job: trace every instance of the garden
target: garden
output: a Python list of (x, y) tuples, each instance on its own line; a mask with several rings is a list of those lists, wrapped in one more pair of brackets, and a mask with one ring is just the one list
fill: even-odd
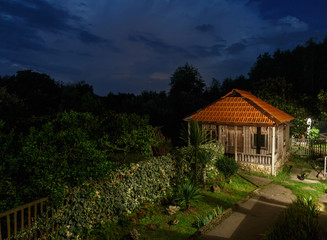
[[(18, 135), (13, 132), (1, 131), (2, 151), (5, 160), (0, 168), (1, 172), (1, 212), (8, 210), (43, 197), (48, 197), (49, 201), (45, 210), (32, 225), (31, 229), (18, 227), (17, 239), (28, 239), (36, 234), (40, 237), (45, 236), (49, 239), (119, 239), (129, 237), (144, 239), (151, 239), (155, 236), (159, 239), (167, 239), (167, 235), (174, 239), (185, 239), (253, 190), (254, 186), (237, 175), (238, 166), (233, 159), (225, 157), (223, 146), (217, 142), (203, 144), (206, 137), (197, 122), (191, 122), (191, 131), (183, 130), (181, 136), (186, 146), (172, 149), (171, 141), (163, 136), (160, 131), (149, 125), (146, 119), (136, 115), (120, 114), (112, 114), (99, 118), (89, 113), (80, 113), (71, 111), (59, 114), (56, 118), (37, 128), (31, 128), (26, 136)], [(6, 233), (5, 222), (1, 218), (2, 233)], [(138, 156), (137, 160), (129, 161), (130, 156)]]

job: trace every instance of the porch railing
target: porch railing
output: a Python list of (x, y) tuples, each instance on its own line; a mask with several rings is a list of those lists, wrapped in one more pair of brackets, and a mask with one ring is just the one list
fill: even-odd
[[(252, 154), (241, 153), (237, 153), (237, 161), (241, 162), (245, 162), (249, 163), (267, 165), (271, 165), (272, 160), (272, 156), (270, 155)], [(235, 154), (228, 153), (224, 153), (229, 157), (235, 158)]]
[(257, 164), (267, 165), (271, 165), (272, 160), (272, 156), (270, 155), (252, 154), (237, 153), (237, 161), (242, 162), (252, 163)]
[[(45, 211), (46, 205), (48, 201), (48, 198), (43, 198), (32, 202), (15, 208), (0, 214), (0, 240), (7, 239), (11, 239), (12, 236), (16, 237), (17, 233), (25, 229), (26, 228), (31, 229), (32, 223), (36, 221), (43, 211)], [(36, 232), (33, 239), (37, 239)]]

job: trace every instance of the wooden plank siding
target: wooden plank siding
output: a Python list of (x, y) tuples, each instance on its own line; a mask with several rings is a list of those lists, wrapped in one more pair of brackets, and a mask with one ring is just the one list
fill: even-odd
[[(272, 157), (272, 151), (273, 127), (269, 127), (267, 126), (261, 127), (261, 135), (265, 135), (265, 146), (261, 146), (260, 150), (260, 154), (257, 153), (257, 148), (254, 144), (254, 135), (257, 134), (258, 126), (243, 126), (221, 125), (217, 125), (214, 128), (212, 123), (210, 126), (205, 126), (210, 124), (202, 124), (204, 130), (205, 129), (213, 128), (217, 129), (217, 136), (216, 140), (220, 141), (225, 147), (225, 152), (227, 155), (235, 157), (235, 135), (237, 138), (237, 161), (247, 162), (260, 164), (267, 165), (271, 165)], [(287, 152), (289, 149), (290, 140), (289, 139), (289, 124), (281, 124), (274, 127), (276, 128), (275, 136), (275, 159), (277, 160), (286, 156)], [(235, 134), (235, 130), (237, 127), (237, 134)]]

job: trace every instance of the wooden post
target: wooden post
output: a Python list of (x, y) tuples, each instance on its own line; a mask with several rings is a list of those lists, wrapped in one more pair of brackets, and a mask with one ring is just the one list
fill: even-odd
[(25, 230), (24, 229), (24, 207), (21, 211), (21, 231)]
[(188, 123), (188, 145), (190, 145), (190, 136), (189, 138), (190, 134), (190, 120)]
[(8, 239), (10, 240), (11, 231), (10, 226), (10, 216), (9, 213), (6, 217), (7, 221), (7, 227)]
[(261, 148), (261, 127), (257, 127), (257, 142), (256, 153), (259, 154), (260, 154)]
[(273, 126), (272, 129), (273, 130), (272, 133), (272, 155), (271, 170), (271, 174), (275, 176), (276, 175), (275, 170), (275, 164), (274, 166), (275, 162), (275, 137), (276, 139), (275, 134), (275, 126)]
[(234, 129), (234, 140), (235, 142), (234, 147), (235, 157), (235, 161), (239, 160), (237, 158), (237, 126), (235, 126)]
[(327, 156), (325, 156), (324, 161), (324, 177), (326, 177), (326, 164)]
[(16, 238), (17, 232), (17, 212), (18, 211), (14, 212), (14, 235)]

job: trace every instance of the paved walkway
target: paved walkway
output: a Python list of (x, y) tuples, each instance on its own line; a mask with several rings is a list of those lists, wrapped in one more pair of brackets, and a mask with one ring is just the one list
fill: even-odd
[[(258, 186), (262, 188), (252, 197), (248, 200), (240, 204), (238, 208), (228, 217), (221, 223), (212, 230), (204, 234), (200, 239), (203, 240), (224, 240), (228, 239), (233, 240), (253, 240), (262, 239), (263, 233), (267, 231), (269, 227), (273, 225), (279, 216), (287, 207), (290, 203), (296, 199), (296, 196), (292, 194), (291, 190), (280, 185), (272, 184), (272, 180), (270, 179), (253, 176), (246, 176), (246, 178), (250, 180)], [(320, 197), (321, 213), (319, 219), (320, 224), (323, 226), (327, 226), (327, 194), (325, 194)], [(300, 172), (298, 169), (293, 169), (290, 179), (301, 182), (310, 183), (318, 182), (317, 180), (309, 179), (302, 181), (297, 178)], [(312, 176), (317, 173), (312, 172), (310, 176)]]
[(268, 184), (266, 187), (264, 187), (254, 196), (240, 205), (234, 212), (219, 225), (212, 230), (204, 234), (201, 239), (204, 240), (226, 240), (224, 239), (240, 240), (244, 239), (249, 240), (256, 240), (262, 238), (262, 234), (267, 230), (267, 227), (272, 225), (276, 220), (280, 213), (286, 209), (287, 205), (297, 198), (292, 194), (291, 190), (285, 188), (279, 185), (273, 184), (269, 184), (271, 181), (264, 178), (256, 177), (255, 176), (256, 184), (262, 186)]

